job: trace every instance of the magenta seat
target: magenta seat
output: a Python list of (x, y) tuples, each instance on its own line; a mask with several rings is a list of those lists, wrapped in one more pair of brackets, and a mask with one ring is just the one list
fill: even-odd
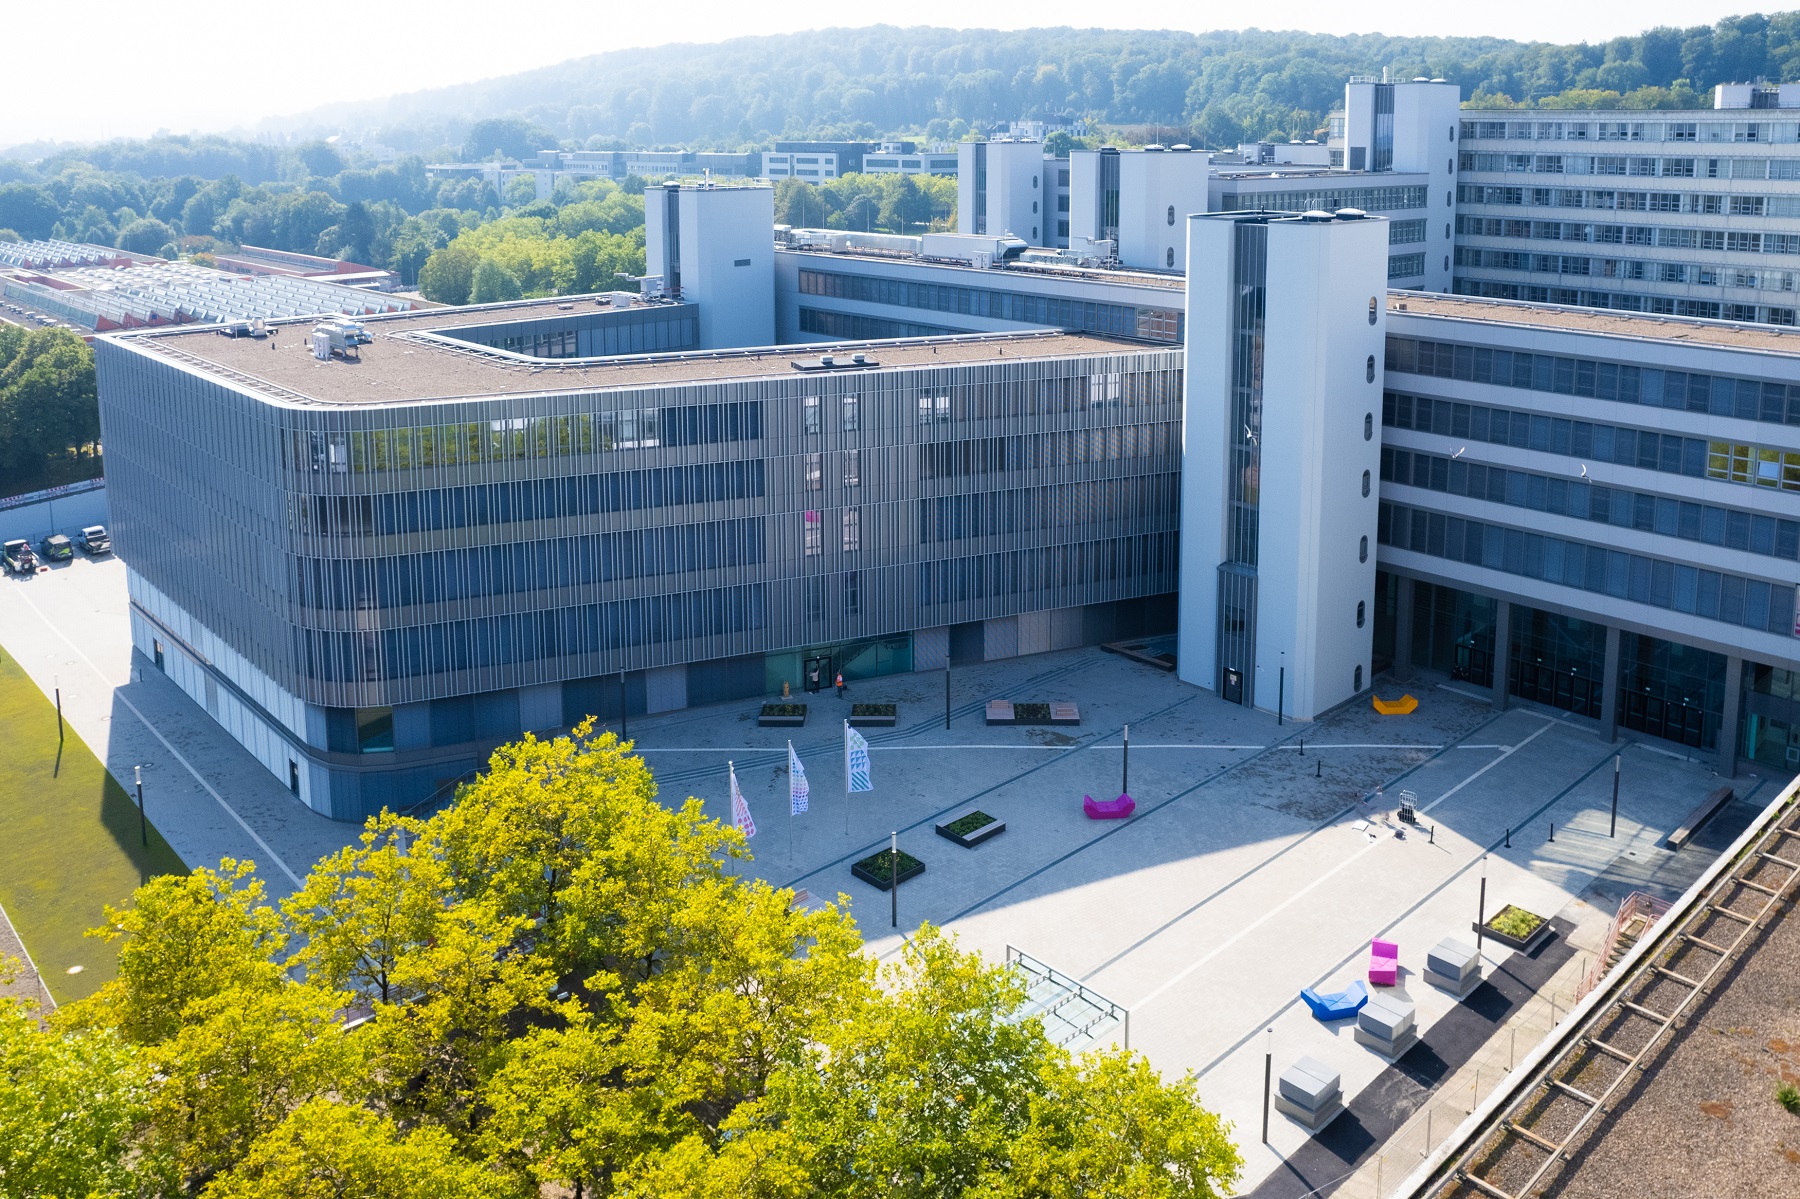
[(1127, 794), (1121, 794), (1116, 800), (1097, 801), (1090, 795), (1084, 795), (1083, 806), (1085, 814), (1091, 819), (1122, 819), (1131, 815), (1135, 808), (1135, 801)]
[(1372, 941), (1368, 971), (1368, 980), (1375, 985), (1391, 986), (1396, 985), (1398, 980), (1398, 958), (1399, 948), (1396, 942), (1377, 939)]

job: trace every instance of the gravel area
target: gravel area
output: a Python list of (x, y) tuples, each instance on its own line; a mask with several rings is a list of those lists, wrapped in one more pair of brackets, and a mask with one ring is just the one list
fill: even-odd
[(1776, 1087), (1783, 1082), (1800, 1084), (1800, 923), (1788, 909), (1776, 916), (1727, 981), (1696, 1014), (1542, 1194), (1567, 1199), (1608, 1199), (1625, 1194), (1653, 1199), (1693, 1199), (1716, 1196), (1750, 1199), (1793, 1195), (1800, 1184), (1800, 1115), (1790, 1114), (1776, 1102)]

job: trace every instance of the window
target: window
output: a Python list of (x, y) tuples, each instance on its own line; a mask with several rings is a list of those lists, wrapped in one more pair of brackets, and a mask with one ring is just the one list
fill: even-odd
[(1354, 675), (1353, 689), (1358, 692), (1362, 689), (1363, 683), (1363, 669), (1360, 664), (1355, 668)]
[(1168, 226), (1173, 226), (1175, 222), (1175, 210), (1173, 205), (1169, 205), (1167, 209), (1166, 219)]
[(823, 455), (819, 453), (808, 453), (803, 456), (803, 476), (805, 489), (809, 491), (817, 491), (822, 489), (822, 463)]
[(918, 398), (918, 423), (922, 425), (930, 424), (934, 422), (947, 424), (950, 419), (950, 399), (949, 395), (935, 396), (923, 395)]
[(854, 552), (860, 550), (860, 509), (850, 508), (842, 512), (842, 548), (844, 552)]
[(1366, 605), (1364, 601), (1358, 601), (1356, 609), (1356, 626), (1360, 628), (1364, 627), (1366, 614)]
[(1368, 305), (1368, 322), (1371, 326), (1376, 324), (1378, 313), (1378, 302), (1377, 298), (1372, 296), (1369, 300)]
[(810, 434), (817, 434), (821, 432), (820, 399), (817, 395), (808, 395), (803, 398), (803, 432)]
[(1038, 213), (1038, 203), (1035, 199), (1032, 203), (1031, 211), (1034, 215)]
[(808, 557), (821, 555), (823, 542), (822, 533), (821, 513), (815, 510), (810, 510), (803, 513), (803, 554)]
[(843, 609), (846, 614), (856, 614), (860, 612), (860, 583), (859, 572), (848, 572), (843, 577)]
[(1171, 247), (1166, 250), (1165, 260), (1166, 268), (1174, 268), (1175, 250)]
[(1359, 562), (1366, 562), (1368, 555), (1368, 537), (1365, 535), (1361, 537), (1359, 547)]
[(1373, 355), (1368, 355), (1365, 368), (1365, 380), (1369, 383), (1373, 383), (1375, 378), (1375, 359)]
[(389, 752), (394, 750), (393, 712), (391, 707), (385, 706), (354, 709), (357, 734), (358, 751), (362, 753)]
[(845, 488), (852, 488), (860, 485), (860, 451), (856, 449), (846, 450), (843, 479)]
[(1371, 489), (1371, 473), (1366, 469), (1362, 474), (1361, 494), (1365, 497), (1369, 497)]
[(859, 404), (858, 397), (852, 394), (843, 396), (841, 416), (843, 430), (847, 432), (857, 431), (859, 427)]
[(1364, 423), (1364, 437), (1365, 441), (1372, 440), (1373, 420), (1372, 413), (1366, 413)]

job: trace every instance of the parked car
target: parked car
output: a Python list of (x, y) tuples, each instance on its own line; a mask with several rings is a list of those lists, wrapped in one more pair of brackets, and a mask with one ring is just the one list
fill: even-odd
[(20, 538), (0, 544), (0, 565), (8, 573), (13, 574), (30, 575), (36, 571), (38, 563), (28, 541)]
[(41, 553), (46, 562), (57, 562), (73, 560), (74, 548), (70, 538), (62, 534), (52, 534), (41, 542)]
[(104, 526), (96, 525), (83, 528), (77, 539), (77, 544), (89, 557), (111, 552), (110, 535)]

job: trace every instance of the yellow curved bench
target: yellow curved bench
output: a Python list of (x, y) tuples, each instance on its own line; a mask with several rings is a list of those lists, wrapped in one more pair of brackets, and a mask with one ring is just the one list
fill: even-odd
[(1372, 698), (1373, 707), (1379, 713), (1385, 715), (1402, 715), (1409, 714), (1415, 711), (1418, 705), (1417, 699), (1408, 693), (1396, 701), (1385, 701), (1378, 696)]

